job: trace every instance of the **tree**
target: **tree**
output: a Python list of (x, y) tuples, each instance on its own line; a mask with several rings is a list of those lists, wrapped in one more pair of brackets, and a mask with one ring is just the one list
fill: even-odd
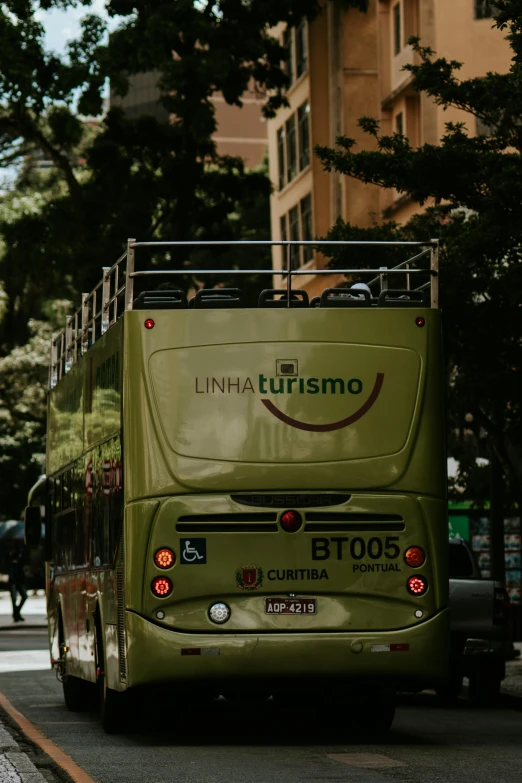
[[(58, 298), (72, 299), (78, 307), (80, 292), (91, 290), (100, 278), (101, 266), (117, 259), (128, 236), (160, 239), (264, 239), (270, 236), (268, 200), (270, 188), (266, 167), (248, 172), (241, 160), (218, 156), (212, 136), (216, 126), (212, 94), (220, 91), (229, 104), (239, 105), (248, 85), (267, 97), (266, 115), (284, 103), (288, 78), (284, 69), (285, 50), (269, 30), (281, 22), (293, 25), (305, 15), (313, 19), (326, 1), (322, 0), (107, 0), (108, 12), (119, 19), (119, 26), (106, 41), (106, 24), (98, 15), (86, 13), (79, 38), (68, 45), (64, 58), (45, 50), (43, 25), (37, 20), (35, 0), (7, 0), (0, 5), (0, 166), (23, 165), (15, 190), (0, 200), (0, 221), (0, 435), (2, 487), (6, 488), (0, 513), (18, 514), (44, 449), (43, 398), (48, 353), (43, 341), (50, 328), (36, 325), (48, 318), (49, 303)], [(101, 116), (103, 87), (109, 77), (112, 88), (124, 94), (129, 75), (151, 70), (161, 73), (162, 101), (172, 119), (163, 123), (149, 116), (129, 120), (120, 109), (112, 109), (94, 130), (82, 116)], [(234, 252), (155, 254), (149, 261), (156, 266), (208, 266), (211, 260), (233, 268), (270, 266), (270, 253), (264, 252), (256, 259), (238, 250)], [(38, 0), (42, 10), (84, 5), (87, 13), (92, 0)], [(36, 172), (32, 162), (42, 153), (55, 164), (48, 176)], [(365, 8), (367, 0), (333, 0), (347, 6)], [(209, 284), (239, 285), (239, 281), (214, 278)], [(185, 284), (202, 284), (188, 275)]]
[[(229, 104), (241, 106), (241, 97), (249, 85), (267, 96), (264, 112), (269, 116), (286, 101), (284, 91), (289, 81), (284, 68), (285, 50), (270, 30), (280, 22), (293, 25), (304, 15), (314, 18), (325, 0), (107, 0), (108, 11), (121, 22), (105, 43), (105, 22), (93, 13), (84, 17), (80, 39), (70, 42), (64, 59), (45, 51), (42, 26), (35, 16), (36, 4), (31, 0), (13, 0), (0, 4), (0, 163), (11, 164), (41, 149), (51, 158), (64, 184), (65, 193), (47, 203), (38, 214), (21, 217), (18, 223), (0, 227), (6, 243), (0, 273), (7, 299), (7, 315), (0, 327), (0, 345), (7, 349), (26, 340), (29, 316), (39, 317), (46, 299), (67, 295), (71, 282), (77, 292), (91, 289), (98, 279), (101, 265), (117, 258), (128, 235), (160, 239), (211, 239), (218, 235), (236, 234), (236, 204), (250, 199), (253, 189), (266, 190), (259, 177), (245, 171), (242, 161), (219, 157), (212, 138), (216, 125), (212, 95), (219, 91)], [(128, 75), (146, 71), (159, 71), (162, 102), (172, 120), (161, 122), (150, 116), (131, 119), (115, 108), (104, 118), (102, 131), (85, 145), (85, 127), (80, 115), (99, 115), (102, 108), (102, 90), (108, 77), (115, 92), (125, 93)], [(91, 4), (91, 0), (40, 0), (43, 9)], [(187, 251), (168, 258), (169, 265), (191, 263)], [(346, 6), (365, 7), (365, 0), (334, 0)], [(150, 261), (160, 268), (167, 258), (157, 252)], [(26, 285), (31, 278), (39, 281), (38, 289)]]
[[(338, 137), (336, 149), (320, 147), (315, 150), (326, 169), (404, 193), (421, 205), (430, 200), (435, 204), (403, 226), (387, 222), (366, 232), (341, 221), (331, 232), (330, 237), (349, 238), (366, 234), (373, 237), (424, 239), (441, 237), (441, 299), (444, 312), (445, 338), (452, 448), (465, 464), (459, 481), (467, 481), (471, 454), (481, 455), (483, 434), (487, 436), (490, 448), (502, 465), (511, 498), (522, 508), (522, 412), (520, 390), (522, 386), (522, 315), (519, 292), (522, 285), (522, 223), (519, 216), (522, 197), (522, 26), (522, 0), (496, 0), (495, 25), (506, 32), (513, 54), (511, 69), (507, 74), (490, 73), (482, 78), (459, 80), (460, 63), (439, 58), (417, 39), (410, 40), (421, 62), (406, 67), (412, 72), (414, 89), (425, 93), (443, 107), (455, 106), (484, 121), (491, 129), (491, 135), (470, 136), (465, 123), (448, 124), (439, 146), (426, 144), (414, 150), (407, 138), (399, 134), (383, 135), (375, 118), (361, 118), (360, 126), (376, 141), (375, 151), (356, 151), (353, 139)], [(339, 258), (332, 258), (332, 266), (339, 265)]]

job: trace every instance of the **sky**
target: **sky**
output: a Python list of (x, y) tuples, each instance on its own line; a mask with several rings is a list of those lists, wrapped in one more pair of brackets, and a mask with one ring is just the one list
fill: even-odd
[(90, 13), (96, 13), (103, 16), (106, 16), (105, 10), (106, 0), (93, 0), (91, 6), (80, 6), (63, 11), (57, 10), (53, 10), (49, 12), (37, 11), (37, 18), (43, 23), (46, 33), (46, 47), (58, 53), (63, 52), (66, 42), (76, 37), (80, 30), (80, 21), (82, 17)]

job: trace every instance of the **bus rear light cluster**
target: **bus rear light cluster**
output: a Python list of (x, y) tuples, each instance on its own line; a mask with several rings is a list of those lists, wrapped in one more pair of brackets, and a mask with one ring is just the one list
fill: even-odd
[(426, 557), (424, 552), (421, 547), (414, 546), (407, 549), (404, 556), (406, 562), (409, 566), (413, 568), (417, 568), (423, 565), (425, 561)]
[(165, 598), (171, 594), (173, 590), (173, 583), (168, 577), (162, 576), (154, 579), (151, 585), (151, 589), (153, 593), (156, 597)]
[(422, 576), (413, 576), (408, 579), (407, 584), (407, 588), (410, 594), (416, 596), (420, 596), (425, 594), (428, 588), (428, 583), (426, 578)]
[(154, 558), (155, 563), (158, 568), (165, 569), (170, 569), (175, 563), (175, 554), (171, 549), (167, 548), (161, 548), (155, 553)]
[(302, 524), (302, 517), (300, 513), (294, 510), (290, 510), (283, 513), (280, 520), (282, 528), (287, 532), (291, 533), (296, 532), (301, 528)]
[(155, 324), (155, 321), (152, 319), (146, 319), (144, 323), (146, 329), (150, 330), (154, 328)]

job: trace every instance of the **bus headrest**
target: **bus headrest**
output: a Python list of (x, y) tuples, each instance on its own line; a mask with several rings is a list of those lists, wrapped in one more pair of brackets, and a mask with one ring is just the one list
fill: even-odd
[(188, 305), (186, 294), (182, 290), (176, 289), (167, 289), (163, 290), (158, 290), (142, 292), (133, 302), (133, 310), (152, 309), (187, 309)]
[(239, 289), (231, 288), (219, 288), (215, 289), (202, 289), (197, 292), (191, 303), (193, 302), (192, 306), (196, 309), (227, 308), (240, 308), (244, 306), (243, 299), (243, 294)]
[[(286, 289), (266, 289), (259, 295), (258, 307), (263, 308), (287, 308), (287, 299), (288, 293)], [(309, 306), (309, 298), (306, 291), (298, 289), (292, 289), (290, 297), (290, 304), (292, 308), (301, 308)], [(280, 298), (275, 299), (276, 296)]]
[(359, 308), (363, 307), (367, 308), (372, 306), (372, 299), (368, 291), (362, 289), (358, 289), (356, 294), (349, 289), (343, 288), (328, 288), (321, 294), (321, 307), (340, 307)]
[(381, 292), (378, 301), (378, 307), (429, 307), (428, 292), (420, 291), (401, 289), (389, 289)]

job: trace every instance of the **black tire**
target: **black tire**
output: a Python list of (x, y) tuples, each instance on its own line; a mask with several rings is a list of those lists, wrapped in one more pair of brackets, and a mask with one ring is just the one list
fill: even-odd
[(79, 678), (68, 675), (65, 675), (63, 679), (63, 691), (65, 703), (69, 710), (76, 712), (83, 712), (91, 710), (96, 706), (96, 688), (94, 684)]
[(118, 734), (129, 730), (131, 723), (131, 712), (128, 692), (119, 692), (109, 688), (106, 684), (106, 678), (103, 672), (99, 676), (98, 680), (99, 690), (100, 714), (101, 723), (104, 730), (107, 734)]
[(366, 704), (357, 712), (354, 718), (354, 728), (356, 732), (365, 734), (376, 735), (386, 734), (391, 728), (395, 717), (396, 705), (396, 697), (389, 694), (377, 695)]
[(463, 680), (463, 675), (451, 675), (446, 681), (437, 686), (436, 691), (437, 695), (443, 704), (448, 705), (453, 705), (457, 702), (462, 690)]
[(500, 696), (502, 678), (496, 673), (486, 671), (472, 676), (469, 682), (469, 699), (474, 705), (482, 707), (493, 707), (499, 702)]

